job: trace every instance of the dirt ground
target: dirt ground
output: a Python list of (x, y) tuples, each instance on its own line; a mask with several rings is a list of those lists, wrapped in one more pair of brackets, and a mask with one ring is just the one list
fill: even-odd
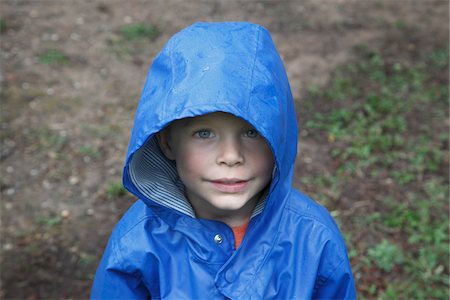
[[(448, 40), (448, 1), (381, 1), (376, 0), (356, 1), (331, 0), (313, 1), (46, 1), (2, 1), (0, 6), (1, 30), (1, 137), (0, 168), (1, 206), (1, 299), (77, 299), (88, 298), (92, 278), (108, 237), (115, 223), (135, 199), (132, 195), (122, 193), (118, 186), (136, 106), (152, 58), (175, 32), (196, 21), (249, 21), (262, 24), (270, 30), (285, 63), (298, 110), (302, 110), (301, 96), (309, 85), (325, 86), (335, 68), (356, 58), (354, 48), (363, 45), (373, 48), (390, 47), (393, 52), (416, 53)], [(298, 177), (304, 172), (320, 173), (328, 170), (329, 156), (315, 139), (299, 139)], [(124, 42), (120, 35), (120, 27), (136, 23), (155, 24), (159, 33), (156, 39)], [(395, 24), (416, 24), (411, 35), (395, 36), (390, 32)], [(56, 63), (43, 61), (43, 55), (54, 49), (66, 55)]]

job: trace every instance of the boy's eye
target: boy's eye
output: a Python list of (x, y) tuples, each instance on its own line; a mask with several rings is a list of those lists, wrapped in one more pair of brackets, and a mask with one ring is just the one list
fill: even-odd
[(199, 137), (200, 138), (205, 139), (210, 138), (214, 136), (213, 132), (211, 130), (203, 129), (201, 130), (199, 130), (195, 132), (195, 136)]
[(259, 137), (259, 133), (254, 129), (249, 129), (251, 130), (247, 130), (245, 134), (247, 137), (251, 138), (255, 138)]

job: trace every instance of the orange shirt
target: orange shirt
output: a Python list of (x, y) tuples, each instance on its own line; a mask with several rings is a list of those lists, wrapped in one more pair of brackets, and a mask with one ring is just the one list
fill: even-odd
[(232, 230), (234, 234), (235, 242), (235, 249), (237, 249), (241, 243), (244, 236), (247, 228), (249, 224), (249, 222), (247, 222), (243, 224), (235, 227), (232, 227)]

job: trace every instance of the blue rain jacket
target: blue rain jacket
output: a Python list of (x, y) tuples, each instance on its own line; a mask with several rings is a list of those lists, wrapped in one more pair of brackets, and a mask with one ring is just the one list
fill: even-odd
[[(125, 187), (140, 199), (124, 215), (113, 231), (97, 271), (91, 294), (92, 299), (321, 299), (356, 299), (354, 283), (345, 245), (338, 227), (325, 209), (292, 187), (292, 179), (297, 151), (297, 125), (293, 101), (285, 69), (268, 31), (263, 27), (249, 23), (197, 23), (174, 35), (152, 63), (137, 111), (124, 169), (123, 180)], [(155, 140), (155, 134), (176, 119), (200, 115), (218, 111), (227, 112), (246, 120), (266, 139), (273, 152), (276, 164), (270, 187), (265, 197), (256, 207), (241, 245), (234, 250), (234, 237), (231, 229), (224, 223), (197, 218), (183, 192), (183, 185), (178, 178), (174, 164), (163, 156)]]

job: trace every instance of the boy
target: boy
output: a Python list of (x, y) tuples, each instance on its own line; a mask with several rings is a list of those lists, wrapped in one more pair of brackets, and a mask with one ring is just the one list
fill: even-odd
[(97, 272), (92, 291), (92, 299), (226, 299), (355, 299), (355, 288), (344, 243), (338, 228), (326, 210), (291, 187), (296, 154), (297, 134), (295, 111), (288, 81), (282, 62), (267, 30), (260, 26), (248, 23), (197, 23), (176, 34), (154, 60), (141, 96), (124, 169), (124, 186), (140, 199), (128, 211), (114, 229)]

